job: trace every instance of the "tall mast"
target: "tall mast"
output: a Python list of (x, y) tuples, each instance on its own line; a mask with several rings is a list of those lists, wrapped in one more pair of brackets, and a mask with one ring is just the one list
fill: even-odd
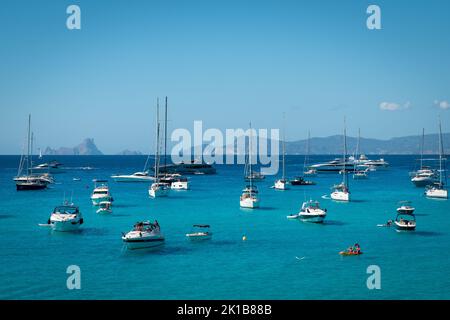
[(167, 163), (166, 159), (167, 157), (166, 151), (167, 149), (167, 119), (168, 103), (168, 99), (166, 95), (165, 100), (165, 123), (164, 127), (165, 131), (164, 136), (165, 141), (164, 142), (164, 167), (166, 167)]
[(424, 129), (423, 127), (422, 134), (421, 150), (420, 166), (420, 169), (422, 169), (423, 165), (423, 161), (424, 145)]
[(346, 120), (344, 116), (344, 145), (343, 162), (343, 182), (346, 187), (348, 187), (347, 184), (347, 178), (346, 161), (347, 150), (346, 133)]
[(285, 113), (283, 113), (283, 136), (282, 155), (282, 179), (285, 180)]
[(32, 158), (33, 152), (34, 146), (33, 148), (34, 140), (34, 132), (31, 132), (31, 140), (30, 144), (31, 142), (30, 157), (30, 163), (31, 167), (30, 170), (30, 174), (32, 174), (33, 163)]
[(28, 141), (27, 146), (27, 175), (29, 175), (30, 167), (30, 154), (31, 134), (31, 114), (29, 114), (28, 128), (27, 141)]
[(249, 125), (250, 129), (249, 146), (249, 158), (248, 156), (249, 162), (249, 169), (250, 177), (249, 175), (250, 184), (250, 188), (251, 190), (253, 186), (252, 179), (252, 144), (252, 130), (251, 121)]
[(309, 159), (310, 145), (310, 131), (308, 131), (308, 137), (306, 147), (306, 152), (304, 160), (304, 164), (303, 171), (306, 171), (306, 167)]
[(439, 169), (440, 185), (442, 188), (442, 183), (443, 181), (442, 176), (447, 173), (444, 173), (442, 170), (442, 164), (443, 146), (442, 137), (441, 122), (439, 118)]
[(159, 124), (159, 98), (157, 98), (157, 102), (156, 119), (156, 143), (155, 162), (155, 178), (156, 182), (158, 182), (159, 170)]

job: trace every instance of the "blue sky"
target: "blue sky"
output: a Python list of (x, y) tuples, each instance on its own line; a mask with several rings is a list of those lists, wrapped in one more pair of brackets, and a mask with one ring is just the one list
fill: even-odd
[[(192, 128), (194, 120), (204, 120), (204, 127), (222, 128), (246, 128), (250, 119), (256, 128), (276, 128), (280, 126), (284, 110), (287, 116), (287, 140), (304, 139), (309, 128), (312, 136), (326, 136), (341, 133), (344, 114), (347, 118), (349, 135), (356, 135), (359, 126), (364, 137), (381, 138), (418, 134), (423, 126), (429, 133), (437, 131), (437, 117), (441, 114), (444, 132), (450, 130), (450, 1), (440, 1), (297, 1), (226, 0), (76, 1), (47, 0), (31, 1), (3, 0), (0, 5), (0, 154), (20, 154), (25, 135), (27, 114), (32, 113), (36, 145), (42, 147), (74, 146), (87, 137), (94, 138), (99, 148), (106, 153), (115, 153), (127, 148), (147, 152), (154, 144), (154, 110), (156, 97), (169, 96), (170, 128)], [(366, 9), (369, 4), (379, 4), (382, 14), (382, 30), (371, 31), (366, 28)], [(80, 5), (82, 14), (82, 29), (71, 31), (66, 28), (66, 7), (71, 4)]]

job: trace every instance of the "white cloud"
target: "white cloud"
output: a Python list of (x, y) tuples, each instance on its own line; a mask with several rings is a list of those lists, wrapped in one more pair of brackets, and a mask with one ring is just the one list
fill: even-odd
[(450, 102), (444, 100), (442, 101), (435, 100), (434, 103), (436, 105), (441, 109), (444, 110), (450, 109)]
[(410, 102), (406, 102), (406, 103), (402, 105), (394, 102), (381, 102), (379, 106), (380, 110), (389, 111), (395, 111), (399, 110), (406, 109), (410, 108), (411, 104)]

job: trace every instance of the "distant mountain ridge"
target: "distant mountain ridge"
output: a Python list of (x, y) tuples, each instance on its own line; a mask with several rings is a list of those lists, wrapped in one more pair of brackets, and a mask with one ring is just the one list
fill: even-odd
[[(367, 154), (387, 154), (397, 154), (402, 155), (419, 154), (421, 146), (421, 135), (412, 136), (398, 137), (385, 140), (360, 137), (360, 153)], [(332, 155), (341, 154), (343, 151), (343, 135), (332, 135), (334, 136), (310, 138), (310, 154), (315, 155), (327, 154)], [(72, 148), (63, 147), (56, 149), (48, 147), (44, 151), (43, 155), (104, 155), (97, 147), (92, 138), (87, 138), (80, 144)], [(306, 151), (307, 139), (292, 141), (286, 141), (286, 153), (292, 155), (303, 155)], [(438, 134), (425, 134), (424, 150), (424, 154), (438, 154)], [(357, 137), (347, 137), (347, 146), (348, 154), (352, 154), (356, 151)], [(445, 154), (450, 154), (450, 133), (445, 133), (443, 136)], [(234, 145), (227, 145), (223, 147), (223, 154), (231, 154), (236, 148), (236, 140)], [(141, 151), (132, 151), (127, 149), (115, 155), (142, 155)], [(268, 140), (268, 147), (269, 153), (271, 148), (271, 144), (277, 142)], [(189, 153), (194, 154), (194, 147), (192, 147)], [(168, 145), (168, 155), (172, 146)], [(205, 144), (202, 147), (203, 150), (209, 144)]]
[(49, 147), (45, 148), (44, 155), (103, 155), (103, 154), (97, 147), (94, 142), (94, 139), (90, 138), (85, 138), (83, 142), (76, 146), (72, 148), (65, 147), (61, 147), (57, 149), (53, 149)]
[(138, 151), (134, 151), (126, 149), (126, 150), (123, 151), (116, 154), (117, 155), (122, 155), (131, 156), (142, 155), (142, 152)]
[[(422, 136), (417, 135), (413, 136), (398, 137), (385, 140), (366, 138), (361, 137), (360, 142), (359, 153), (368, 154), (420, 154)], [(310, 154), (341, 154), (343, 151), (343, 135), (336, 135), (332, 136), (319, 138), (310, 138)], [(438, 144), (439, 134), (427, 134), (424, 139), (424, 154), (437, 154), (439, 149)], [(305, 154), (307, 145), (307, 139), (289, 142), (286, 142), (286, 154)], [(348, 154), (352, 154), (356, 151), (357, 137), (347, 137), (347, 146)], [(450, 133), (443, 134), (444, 153), (450, 153)]]

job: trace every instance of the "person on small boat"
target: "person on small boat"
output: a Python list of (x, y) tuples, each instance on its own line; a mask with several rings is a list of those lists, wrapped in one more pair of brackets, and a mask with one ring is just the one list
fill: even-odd
[(357, 243), (354, 244), (356, 245), (350, 246), (347, 250), (347, 252), (353, 254), (360, 254), (361, 250), (360, 245)]

